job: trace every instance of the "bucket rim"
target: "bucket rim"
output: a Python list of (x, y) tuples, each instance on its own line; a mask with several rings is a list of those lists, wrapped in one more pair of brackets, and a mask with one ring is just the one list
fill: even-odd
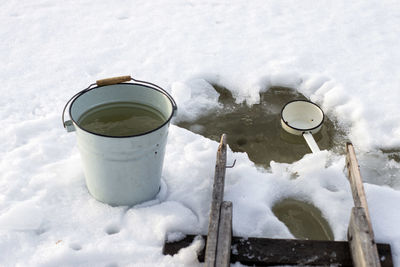
[[(77, 127), (82, 130), (88, 133), (99, 136), (103, 137), (112, 138), (126, 138), (137, 137), (149, 134), (158, 130), (162, 128), (170, 122), (173, 117), (175, 112), (176, 112), (176, 105), (171, 95), (168, 94), (165, 90), (161, 88), (161, 90), (157, 88), (145, 84), (137, 83), (130, 83), (124, 82), (126, 83), (120, 83), (112, 85), (107, 85), (97, 86), (82, 90), (81, 92), (77, 94), (75, 98), (72, 101), (69, 107), (69, 114), (70, 118)], [(133, 135), (119, 136), (106, 135), (87, 130), (80, 126), (76, 120), (72, 117), (72, 113), (71, 109), (72, 109), (74, 103), (78, 98), (86, 93), (98, 88), (103, 87), (111, 86), (115, 86), (116, 85), (133, 85), (145, 87), (156, 91), (162, 94), (167, 98), (171, 105), (172, 109), (172, 111), (170, 115), (166, 120), (166, 121), (159, 126), (149, 131), (142, 133)]]
[[(325, 119), (325, 115), (322, 109), (315, 103), (309, 100), (293, 100), (286, 103), (281, 110), (281, 121), (287, 126), (292, 129), (303, 133), (303, 134), (308, 131), (311, 131), (317, 129), (322, 126), (323, 123)], [(294, 102), (305, 102), (311, 104), (315, 106), (320, 110), (322, 114), (322, 118), (320, 123), (317, 126), (309, 128), (297, 128), (293, 126), (292, 126), (284, 119), (283, 114), (284, 109), (290, 104)]]

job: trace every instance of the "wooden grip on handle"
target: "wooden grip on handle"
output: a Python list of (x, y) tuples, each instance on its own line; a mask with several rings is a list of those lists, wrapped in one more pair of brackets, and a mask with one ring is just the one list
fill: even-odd
[(100, 86), (112, 85), (120, 83), (129, 81), (131, 80), (131, 76), (129, 75), (125, 76), (122, 76), (109, 78), (98, 80), (96, 82), (97, 85)]

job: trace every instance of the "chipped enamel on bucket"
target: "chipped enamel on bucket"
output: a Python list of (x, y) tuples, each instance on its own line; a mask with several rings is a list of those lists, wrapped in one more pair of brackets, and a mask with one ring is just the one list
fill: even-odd
[[(63, 114), (63, 124), (68, 132), (76, 131), (78, 147), (80, 152), (87, 187), (90, 193), (95, 199), (114, 206), (119, 205), (125, 205), (132, 206), (152, 199), (156, 196), (160, 189), (162, 169), (170, 121), (177, 111), (176, 103), (170, 95), (163, 89), (151, 83), (136, 80), (132, 83), (120, 83), (131, 79), (129, 75), (122, 77), (113, 78), (97, 81), (97, 86), (93, 84), (70, 99), (65, 106)], [(81, 116), (89, 110), (100, 105), (122, 101), (148, 105), (161, 113), (165, 120), (162, 125), (148, 132), (136, 135), (119, 137), (103, 135), (90, 132), (81, 127), (78, 122)], [(71, 120), (64, 121), (64, 112), (70, 102), (69, 113)]]
[(319, 152), (320, 150), (312, 135), (316, 133), (321, 129), (324, 119), (324, 114), (322, 110), (319, 106), (312, 102), (305, 100), (295, 100), (290, 102), (289, 102), (282, 108), (281, 115), (281, 124), (283, 129), (289, 133), (296, 135), (302, 135), (306, 141), (309, 147), (313, 153)]

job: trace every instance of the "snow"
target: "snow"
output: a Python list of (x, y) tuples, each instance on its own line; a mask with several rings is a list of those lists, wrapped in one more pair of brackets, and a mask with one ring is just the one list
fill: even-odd
[[(0, 154), (0, 266), (198, 266), (195, 254), (204, 244), (199, 240), (175, 256), (163, 256), (161, 252), (165, 236), (175, 240), (187, 233), (206, 233), (217, 143), (171, 124), (164, 166), (161, 191), (156, 200), (134, 207), (112, 207), (98, 202), (91, 197), (86, 188), (75, 136), (61, 128), (61, 111), (70, 97), (98, 79), (129, 74), (136, 78), (153, 82), (167, 89), (176, 98), (179, 108), (177, 120), (191, 119), (218, 106), (217, 96), (210, 86), (215, 83), (230, 89), (238, 102), (257, 103), (260, 92), (276, 85), (293, 87), (320, 105), (327, 115), (338, 120), (357, 150), (377, 242), (391, 243), (395, 266), (400, 265), (400, 235), (398, 206), (400, 195), (400, 163), (388, 157), (381, 149), (400, 151), (400, 89), (400, 46), (400, 2), (387, 0), (351, 1), (243, 1), (190, 0), (154, 1), (70, 1), (58, 2), (46, 0), (30, 1), (4, 1), (0, 13), (0, 38), (1, 79), (0, 118), (2, 124)], [(272, 204), (286, 197), (295, 197), (312, 203), (320, 209), (332, 227), (336, 240), (345, 240), (352, 201), (351, 193), (344, 171), (344, 157), (329, 151), (306, 155), (299, 161), (292, 164), (272, 162), (269, 170), (257, 168), (244, 153), (234, 153), (228, 150), (228, 163), (237, 160), (236, 167), (227, 170), (225, 199), (232, 201), (234, 210), (233, 227), (234, 235), (291, 238), (287, 228), (271, 212)]]

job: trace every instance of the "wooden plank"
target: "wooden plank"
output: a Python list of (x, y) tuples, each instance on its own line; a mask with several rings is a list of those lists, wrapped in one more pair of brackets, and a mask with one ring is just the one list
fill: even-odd
[(226, 267), (230, 266), (231, 245), (232, 233), (232, 202), (223, 201), (221, 206), (220, 213), (220, 220), (218, 234), (216, 260), (216, 266), (221, 267)]
[(374, 239), (374, 235), (367, 202), (359, 167), (354, 148), (351, 143), (346, 143), (346, 160), (348, 171), (348, 175), (352, 192), (355, 208), (352, 209), (351, 217), (349, 225), (348, 233), (351, 251), (353, 258), (353, 262), (355, 266), (380, 266), (378, 251)]
[(370, 228), (368, 224), (366, 213), (363, 207), (353, 207), (351, 215), (350, 222), (348, 230), (348, 237), (354, 266), (359, 267), (365, 267), (369, 266), (374, 267), (380, 266), (379, 256), (377, 248), (375, 241), (371, 237), (370, 232)]
[(210, 216), (208, 230), (208, 237), (206, 245), (205, 258), (205, 267), (215, 267), (215, 263), (217, 250), (218, 234), (219, 225), (220, 209), (223, 199), (224, 190), (224, 186), (226, 167), (226, 135), (222, 134), (220, 144), (217, 153), (214, 180), (211, 205), (210, 212)]
[(346, 161), (348, 172), (348, 176), (352, 192), (355, 207), (364, 207), (367, 217), (367, 219), (371, 229), (371, 233), (373, 234), (372, 230), (372, 226), (370, 222), (370, 216), (364, 188), (359, 167), (354, 148), (352, 143), (346, 143)]
[[(230, 259), (231, 263), (239, 262), (246, 265), (253, 266), (293, 265), (328, 265), (353, 266), (349, 243), (345, 241), (324, 241), (306, 240), (288, 239), (250, 238), (234, 237), (232, 239), (232, 247)], [(171, 243), (165, 243), (163, 251), (163, 255), (173, 255), (179, 252), (180, 249), (189, 246), (196, 236), (194, 235), (188, 235), (183, 240)], [(393, 267), (391, 249), (389, 244), (377, 244), (381, 265), (384, 267)], [(204, 262), (204, 249), (197, 255), (200, 262)], [(202, 238), (207, 241), (207, 235)]]

